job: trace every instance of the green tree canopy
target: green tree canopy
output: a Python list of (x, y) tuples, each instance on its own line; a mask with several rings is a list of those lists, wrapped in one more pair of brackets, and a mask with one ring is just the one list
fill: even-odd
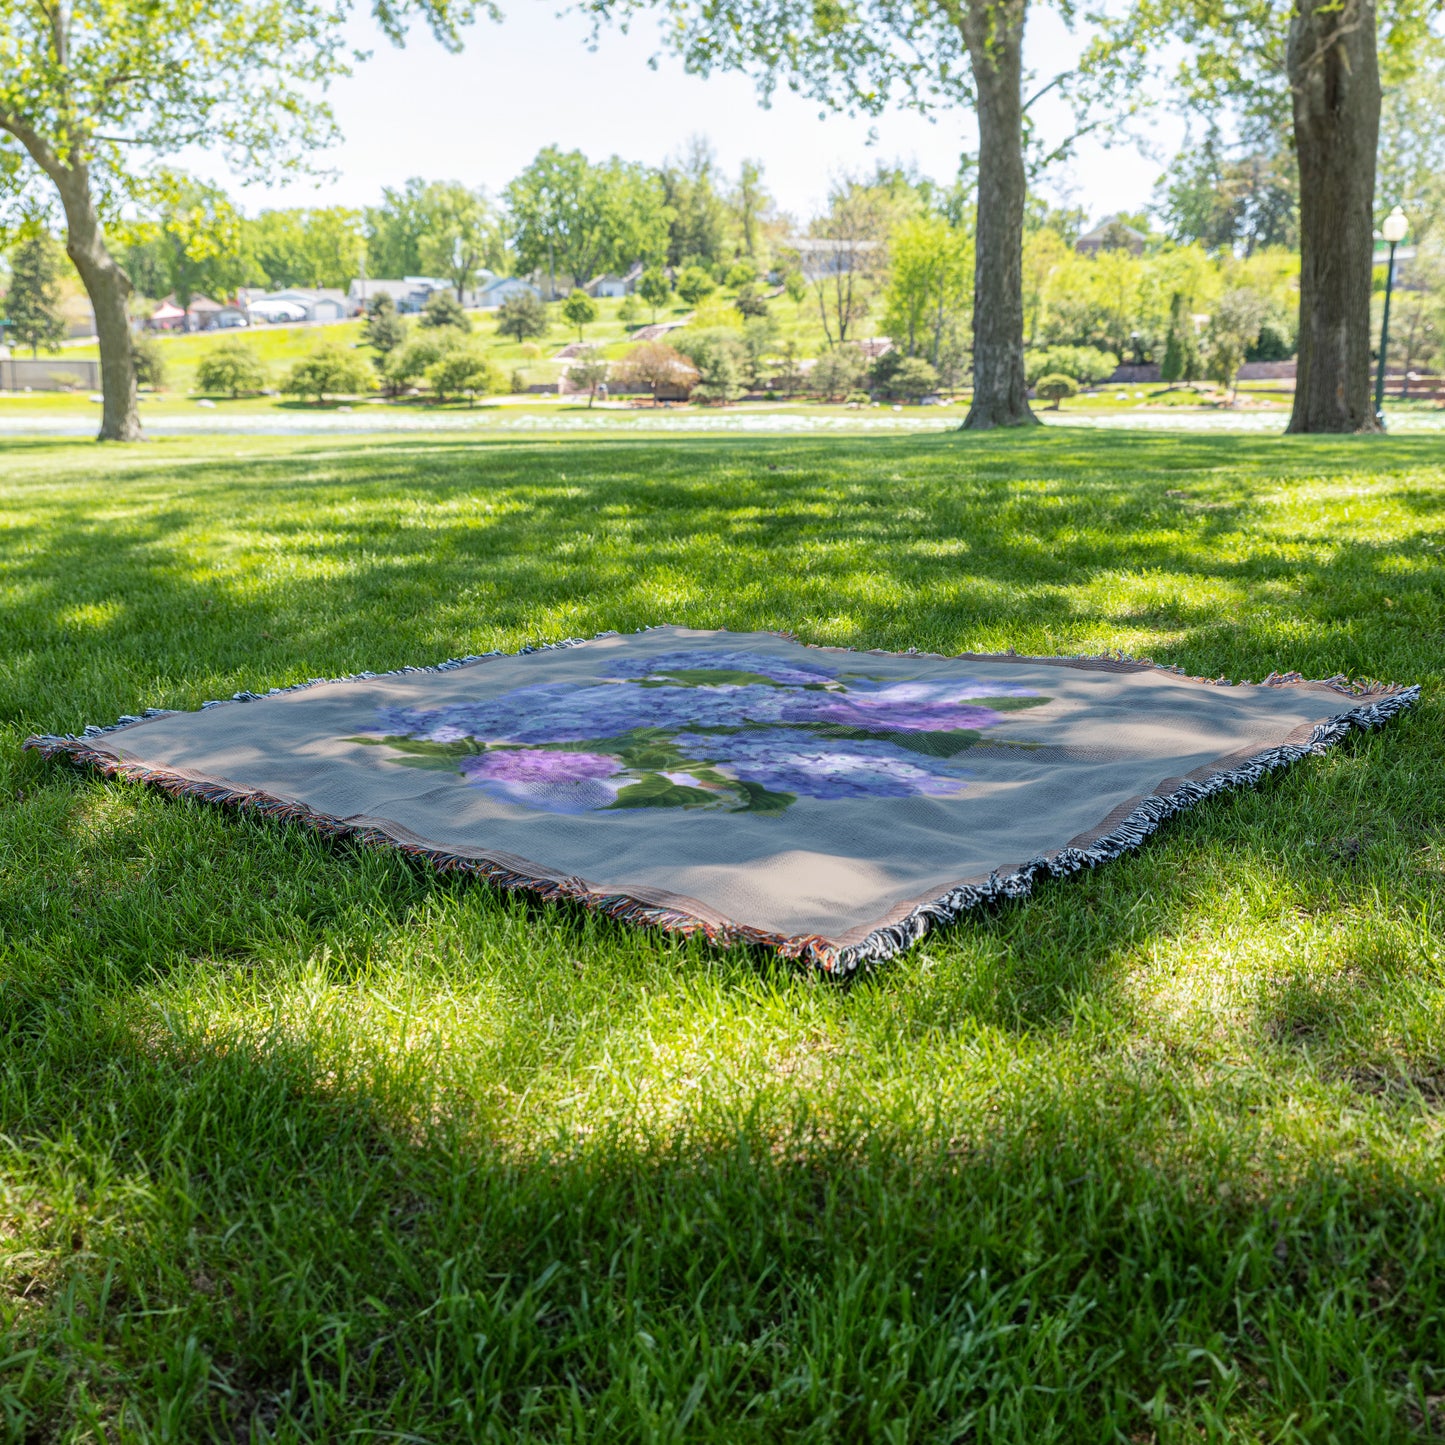
[(300, 208), (263, 210), (256, 218), (241, 221), (241, 241), (246, 264), (247, 284), (278, 288), (295, 286), (345, 288), (359, 273), (367, 253), (362, 211), (340, 206), (310, 209)]
[(517, 260), (524, 271), (541, 270), (552, 278), (566, 277), (578, 288), (597, 275), (624, 269), (636, 260), (657, 261), (667, 253), (669, 212), (660, 180), (645, 168), (614, 157), (595, 165), (580, 151), (564, 152), (554, 146), (545, 148), (505, 190)]
[(10, 256), (11, 274), (4, 305), (6, 333), (11, 344), (29, 349), (34, 357), (41, 349), (57, 352), (66, 335), (66, 326), (59, 309), (61, 298), (60, 276), (64, 260), (59, 244), (44, 228), (32, 223), (24, 229)]
[[(346, 29), (354, 0), (154, 0), (140, 6), (127, 0), (16, 0), (0, 7), (0, 129), (55, 186), (66, 218), (67, 248), (95, 309), (104, 391), (101, 438), (130, 440), (140, 435), (127, 303), (133, 284), (107, 243), (105, 224), (164, 159), (188, 147), (202, 148), (244, 174), (274, 176), (332, 137), (335, 127), (323, 96), (326, 82), (347, 72), (354, 56)], [(398, 41), (411, 15), (421, 12), (441, 39), (455, 46), (458, 28), (470, 18), (470, 0), (376, 0), (375, 14), (390, 37)]]

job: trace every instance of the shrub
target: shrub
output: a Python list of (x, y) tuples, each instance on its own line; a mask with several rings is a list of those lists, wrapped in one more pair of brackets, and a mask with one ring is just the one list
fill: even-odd
[(931, 363), (921, 357), (905, 357), (894, 371), (891, 386), (892, 394), (915, 401), (938, 390), (938, 373)]
[(197, 367), (196, 378), (198, 389), (206, 393), (224, 393), (237, 398), (244, 393), (258, 393), (264, 389), (267, 379), (266, 369), (254, 349), (243, 341), (233, 340), (216, 345), (202, 357)]
[(529, 384), (526, 373), (521, 368), (513, 368), (509, 380), (511, 394), (521, 394), (527, 392)]
[(282, 384), (282, 390), (287, 395), (312, 398), (319, 404), (329, 395), (354, 395), (370, 391), (372, 379), (371, 368), (359, 357), (333, 343), (323, 347), (291, 368)]
[(643, 313), (643, 304), (636, 293), (631, 293), (623, 298), (618, 313), (618, 319), (622, 326), (630, 331), (641, 324)]
[(1263, 322), (1254, 343), (1246, 350), (1246, 361), (1271, 362), (1288, 360), (1295, 354), (1296, 346), (1287, 324), (1271, 316)]
[(383, 368), (383, 376), (389, 391), (395, 394), (422, 379), (429, 368), (436, 364), (450, 347), (456, 344), (458, 333), (423, 332), (386, 356)]
[(844, 397), (860, 389), (868, 373), (868, 362), (863, 353), (855, 346), (842, 344), (825, 351), (816, 361), (808, 374), (807, 387), (809, 391), (823, 398), (835, 398)]
[(689, 328), (672, 336), (675, 348), (695, 366), (699, 375), (698, 389), (692, 393), (695, 399), (724, 404), (735, 399), (744, 392), (744, 377), (748, 363), (748, 354), (737, 332), (717, 328), (696, 330)]
[(459, 301), (449, 291), (440, 290), (431, 292), (422, 309), (421, 326), (432, 329), (453, 328), (465, 332), (471, 331), (471, 322)]
[(699, 374), (694, 364), (667, 343), (659, 341), (648, 341), (639, 344), (616, 366), (614, 374), (620, 387), (625, 390), (656, 392), (663, 388), (688, 391), (698, 382)]
[(476, 395), (500, 392), (504, 384), (499, 370), (471, 345), (458, 345), (449, 348), (425, 370), (426, 378), (439, 400), (446, 401), (450, 396), (461, 395), (474, 402)]
[(159, 390), (164, 388), (166, 379), (166, 364), (163, 348), (153, 337), (133, 336), (132, 341), (132, 354), (136, 372), (137, 385)]
[(585, 326), (595, 321), (600, 313), (597, 302), (585, 292), (579, 289), (574, 289), (561, 307), (563, 317), (571, 325), (576, 327), (579, 342), (582, 338)]
[(695, 306), (716, 290), (716, 281), (702, 268), (695, 265), (684, 268), (678, 279), (676, 289), (680, 298), (690, 306)]
[(529, 291), (507, 298), (498, 309), (498, 334), (511, 336), (519, 343), (545, 334), (548, 328), (546, 310), (540, 298)]
[(738, 288), (747, 286), (757, 281), (759, 274), (757, 267), (751, 259), (745, 258), (740, 258), (732, 264), (725, 277), (725, 285), (732, 288)]
[(1094, 385), (1107, 380), (1117, 367), (1113, 357), (1093, 347), (1056, 346), (1030, 352), (1026, 358), (1026, 379), (1031, 386), (1045, 375), (1067, 375), (1083, 385)]
[(1038, 396), (1051, 402), (1050, 409), (1059, 410), (1061, 400), (1077, 396), (1079, 388), (1077, 383), (1072, 377), (1062, 374), (1050, 374), (1042, 377), (1035, 383), (1035, 389)]
[(768, 301), (759, 293), (755, 285), (748, 283), (739, 289), (733, 303), (736, 310), (745, 318), (760, 318), (768, 315)]
[(408, 331), (406, 321), (398, 314), (393, 298), (388, 294), (384, 293), (368, 303), (367, 318), (363, 325), (362, 332), (363, 341), (377, 353), (376, 363), (380, 368), (386, 355), (405, 342)]

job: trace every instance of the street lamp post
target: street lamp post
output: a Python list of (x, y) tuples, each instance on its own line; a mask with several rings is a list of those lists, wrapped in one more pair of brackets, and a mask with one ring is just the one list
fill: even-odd
[(1390, 309), (1395, 269), (1396, 248), (1408, 231), (1408, 220), (1401, 207), (1396, 206), (1383, 223), (1381, 235), (1390, 244), (1380, 346), (1377, 370), (1375, 400), (1375, 417), (1382, 431), (1385, 426), (1383, 405), (1387, 358)]

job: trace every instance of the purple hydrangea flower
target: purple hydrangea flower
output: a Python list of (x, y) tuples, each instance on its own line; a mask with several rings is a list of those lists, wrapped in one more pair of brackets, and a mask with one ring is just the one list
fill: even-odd
[(603, 754), (521, 749), (503, 749), (462, 758), (459, 764), (468, 781), (497, 800), (552, 813), (576, 814), (608, 807), (629, 780), (618, 759)]
[(916, 754), (883, 740), (819, 740), (789, 728), (727, 735), (678, 735), (674, 741), (697, 759), (724, 767), (741, 781), (755, 783), (769, 790), (817, 798), (932, 796), (952, 796), (964, 790), (966, 780), (943, 759)]

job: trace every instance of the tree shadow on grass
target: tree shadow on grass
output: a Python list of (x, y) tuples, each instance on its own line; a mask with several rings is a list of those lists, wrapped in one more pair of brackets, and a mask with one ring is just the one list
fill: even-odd
[[(1288, 1031), (1412, 973), (1411, 960), (1346, 939), (1361, 985), (1341, 995), (1318, 968), (1259, 994), (1259, 1050), (1211, 1082), (1154, 1059), (1125, 976), (1256, 888), (1254, 907), (1396, 923), (1427, 898), (1430, 878), (1388, 888), (1440, 812), (1440, 710), (1430, 701), (1381, 734), (1174, 821), (1139, 853), (957, 925), (844, 994), (740, 951), (720, 955), (568, 909), (510, 900), (400, 858), (18, 758), (19, 736), (234, 691), (658, 621), (791, 628), (811, 641), (954, 651), (1001, 634), (1024, 650), (1055, 651), (1130, 627), (1193, 671), (1257, 676), (1298, 657), (1321, 673), (1384, 659), (1408, 682), (1439, 676), (1422, 631), (1442, 615), (1431, 577), (1399, 591), (1427, 535), (1413, 519), (1394, 539), (1282, 526), (1251, 496), (1250, 468), (1277, 486), (1359, 462), (1359, 445), (1158, 438), (1121, 444), (1071, 436), (1034, 442), (413, 443), (300, 453), (261, 446), (244, 482), (169, 448), (87, 495), (84, 480), (0, 538), (5, 633), (0, 840), (0, 1327), (35, 1368), (0, 1366), (0, 1407), (38, 1438), (85, 1424), (184, 1438), (336, 1438), (389, 1429), (430, 1438), (886, 1438), (1076, 1439), (1210, 1428), (1208, 1410), (1246, 1436), (1297, 1432), (1386, 1441), (1425, 1433), (1439, 1383), (1442, 1203), (1424, 1156), (1290, 1133), (1292, 1087), (1330, 1089), (1336, 1065), (1422, 1072), (1421, 1056), (1369, 1008), (1333, 1054)], [(1237, 616), (1188, 600), (1167, 614), (1085, 584), (1148, 574), (1237, 584)], [(420, 1042), (404, 1030), (410, 988), (455, 1006)], [(1381, 468), (1435, 467), (1431, 442), (1371, 448)], [(375, 1016), (353, 1018), (350, 1000), (375, 994)], [(1193, 512), (1170, 489), (1226, 504)]]

